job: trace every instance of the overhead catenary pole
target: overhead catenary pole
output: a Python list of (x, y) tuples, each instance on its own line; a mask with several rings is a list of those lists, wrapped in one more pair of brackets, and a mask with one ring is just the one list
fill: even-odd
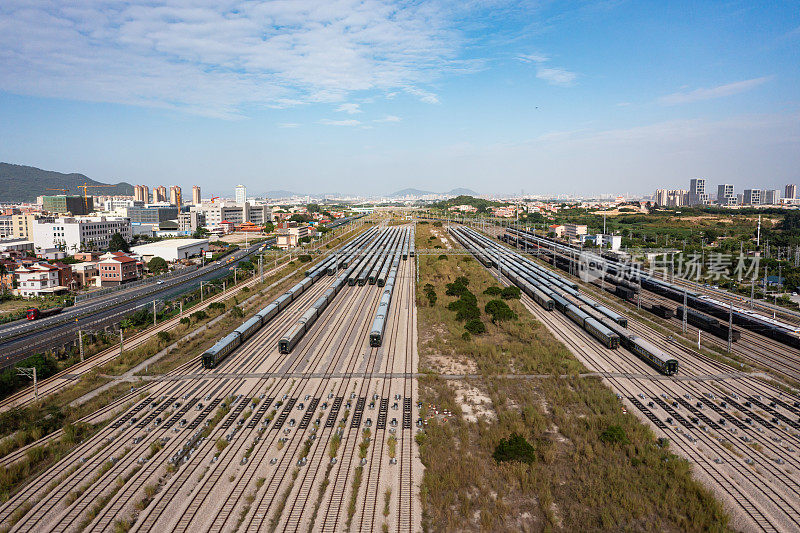
[(33, 381), (35, 402), (36, 400), (38, 403), (38, 389), (37, 372), (35, 367), (17, 367), (17, 374), (21, 376), (31, 378)]
[(686, 334), (687, 326), (687, 290), (685, 286), (684, 287), (683, 309), (682, 316), (682, 332)]
[(78, 339), (79, 347), (80, 361), (83, 362), (84, 360), (84, 352), (83, 341), (82, 330), (78, 329)]
[(156, 300), (153, 300), (153, 323), (155, 327), (157, 324), (157, 317), (156, 304)]
[(728, 352), (730, 353), (732, 350), (732, 320), (733, 304), (731, 301), (729, 304), (729, 322), (728, 327), (729, 325), (728, 332)]

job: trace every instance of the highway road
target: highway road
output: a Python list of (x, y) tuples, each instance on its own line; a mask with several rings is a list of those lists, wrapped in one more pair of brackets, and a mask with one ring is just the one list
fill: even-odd
[(33, 354), (64, 343), (75, 338), (79, 329), (88, 330), (97, 329), (114, 322), (138, 309), (151, 307), (153, 300), (166, 300), (196, 289), (201, 281), (211, 281), (228, 275), (231, 268), (250, 256), (264, 246), (274, 244), (275, 240), (271, 239), (237, 251), (197, 270), (168, 280), (161, 284), (154, 283), (135, 288), (122, 294), (114, 293), (68, 309), (58, 315), (34, 321), (22, 321), (14, 323), (0, 331), (0, 369), (9, 366)]

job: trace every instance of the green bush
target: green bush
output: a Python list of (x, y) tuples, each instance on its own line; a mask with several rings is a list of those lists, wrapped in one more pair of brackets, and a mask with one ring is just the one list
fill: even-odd
[(434, 227), (442, 227), (442, 222), (440, 221), (435, 221), (433, 224)]
[(171, 336), (169, 332), (165, 331), (160, 331), (156, 334), (160, 342), (167, 343), (171, 341)]
[(233, 306), (231, 310), (231, 315), (235, 318), (243, 318), (244, 314), (241, 308), (237, 306)]
[(485, 306), (485, 313), (492, 315), (492, 322), (495, 323), (503, 321), (516, 319), (517, 315), (511, 309), (503, 300), (490, 300)]
[(439, 255), (437, 259), (440, 260), (447, 260), (447, 255), (442, 254), (440, 255)]
[(491, 296), (496, 296), (500, 295), (503, 291), (504, 290), (500, 287), (496, 286), (490, 286), (485, 291), (484, 289), (483, 294)]
[(484, 324), (479, 318), (474, 318), (467, 321), (464, 327), (470, 333), (474, 335), (478, 335), (486, 332), (486, 328)]
[(199, 311), (194, 312), (189, 316), (196, 321), (204, 320), (204, 319), (208, 318), (208, 315), (203, 310), (199, 310)]
[(211, 310), (218, 310), (223, 311), (227, 308), (224, 302), (213, 302), (208, 305), (208, 309)]
[(600, 436), (600, 440), (607, 443), (616, 444), (616, 443), (623, 444), (628, 444), (629, 440), (624, 430), (621, 426), (613, 425), (615, 426), (609, 426)]
[(493, 454), (493, 458), (498, 462), (514, 461), (528, 463), (533, 463), (536, 458), (536, 450), (524, 437), (516, 433), (512, 433), (508, 439), (501, 439)]
[(521, 292), (518, 286), (508, 286), (503, 288), (501, 293), (501, 297), (506, 300), (511, 299), (520, 299)]
[(310, 262), (312, 259), (311, 255), (307, 254), (303, 254), (298, 257), (298, 258), (302, 263)]
[(192, 320), (188, 317), (182, 317), (179, 322), (182, 324), (187, 325), (189, 325), (191, 321)]

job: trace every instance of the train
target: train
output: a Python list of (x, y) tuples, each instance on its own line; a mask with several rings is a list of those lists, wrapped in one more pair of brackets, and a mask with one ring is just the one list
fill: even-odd
[[(623, 263), (615, 253), (606, 251), (600, 254), (583, 254), (581, 258), (591, 257), (591, 261), (582, 260), (578, 266), (595, 269), (590, 273), (596, 276), (607, 276), (612, 283), (618, 284), (628, 290), (619, 292), (620, 297), (631, 299), (639, 287), (682, 304), (685, 298), (687, 306), (726, 322), (731, 318), (734, 325), (773, 339), (788, 346), (800, 349), (800, 328), (738, 306), (733, 306), (682, 286), (658, 279), (643, 272), (637, 266)], [(517, 245), (521, 241), (532, 248), (555, 257), (555, 252), (574, 256), (581, 249), (546, 237), (538, 236), (525, 231), (508, 228), (508, 233), (501, 236), (501, 240), (513, 240)], [(566, 270), (564, 263), (553, 260), (554, 264)], [(727, 328), (723, 338), (727, 339)]]
[(388, 321), (389, 311), (393, 295), (394, 287), (400, 262), (405, 254), (406, 258), (413, 252), (413, 234), (408, 230), (403, 230), (400, 242), (400, 246), (393, 254), (390, 262), (387, 257), (387, 264), (389, 269), (383, 286), (384, 288), (369, 336), (369, 342), (371, 347), (380, 347), (384, 339), (386, 325)]
[[(535, 300), (547, 310), (555, 309), (561, 312), (609, 349), (615, 349), (622, 346), (663, 374), (674, 375), (679, 371), (679, 364), (677, 359), (669, 355), (652, 343), (631, 333), (627, 328), (628, 321), (625, 317), (579, 293), (571, 284), (560, 282), (560, 277), (554, 274), (511, 251), (498, 248), (494, 242), (471, 229), (463, 227), (450, 227), (449, 230), (455, 239), (473, 253), (486, 266), (494, 265), (524, 292), (530, 296), (525, 287), (539, 291), (552, 305)], [(567, 299), (567, 295), (578, 300), (579, 305), (573, 304)]]
[[(728, 340), (729, 334), (729, 330), (727, 324), (723, 326), (716, 318), (710, 317), (688, 308), (686, 319), (687, 323), (706, 331), (724, 340)], [(736, 342), (740, 340), (741, 334), (738, 330), (732, 329), (730, 331), (731, 342)], [(683, 306), (678, 306), (675, 311), (675, 316), (679, 319), (683, 320), (683, 314), (684, 310)]]
[[(304, 279), (296, 284), (232, 332), (221, 339), (201, 355), (201, 363), (204, 368), (209, 369), (216, 368), (232, 352), (269, 322), (302, 294), (316, 281), (326, 274), (331, 264), (339, 262), (341, 256), (346, 252), (369, 241), (374, 234), (374, 230), (371, 229), (338, 250), (329, 258), (318, 265), (306, 271)], [(340, 288), (343, 283), (334, 283), (334, 287)], [(329, 289), (325, 294), (332, 297)], [(339, 289), (334, 289), (333, 296)]]

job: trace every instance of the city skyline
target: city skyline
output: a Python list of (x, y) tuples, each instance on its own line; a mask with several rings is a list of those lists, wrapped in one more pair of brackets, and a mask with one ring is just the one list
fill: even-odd
[(326, 191), (380, 195), (405, 187), (442, 191), (464, 186), (482, 193), (512, 193), (522, 189), (549, 194), (649, 193), (662, 182), (682, 183), (696, 175), (744, 188), (751, 180), (777, 187), (796, 180), (800, 160), (796, 54), (800, 37), (800, 17), (789, 5), (735, 6), (719, 3), (648, 6), (612, 3), (569, 6), (504, 2), (465, 5), (443, 2), (408, 5), (374, 1), (330, 10), (317, 3), (232, 3), (223, 10), (197, 1), (182, 7), (143, 9), (136, 1), (111, 9), (101, 2), (87, 1), (83, 10), (59, 9), (48, 3), (9, 1), (0, 6), (0, 19), (7, 21), (0, 42), (12, 54), (0, 66), (0, 160), (89, 175), (98, 180), (146, 183), (152, 178), (212, 189), (221, 179), (244, 184), (252, 190)]

